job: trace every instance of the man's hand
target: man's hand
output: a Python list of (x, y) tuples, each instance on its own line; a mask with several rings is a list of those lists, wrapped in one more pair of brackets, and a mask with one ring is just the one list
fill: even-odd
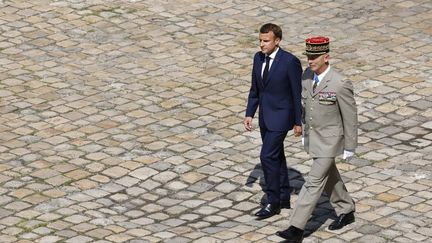
[(244, 126), (247, 131), (251, 131), (252, 129), (252, 117), (245, 117), (244, 122)]
[(348, 162), (353, 158), (354, 154), (354, 153), (355, 152), (351, 151), (344, 150), (343, 157), (343, 159), (347, 162)]
[(294, 125), (294, 136), (297, 137), (301, 136), (302, 134), (302, 127), (298, 125)]

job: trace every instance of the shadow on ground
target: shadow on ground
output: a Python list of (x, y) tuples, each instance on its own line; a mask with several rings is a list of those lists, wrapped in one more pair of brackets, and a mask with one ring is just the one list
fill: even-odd
[[(325, 192), (323, 193), (313, 213), (306, 226), (305, 231), (305, 237), (309, 236), (321, 228), (324, 223), (329, 219), (336, 219), (337, 216), (329, 201), (329, 199)], [(290, 186), (292, 190), (291, 194), (296, 194), (298, 195), (305, 181), (304, 177), (299, 171), (292, 168), (288, 168), (288, 173), (290, 181)], [(265, 188), (265, 181), (262, 170), (261, 165), (257, 164), (251, 172), (248, 177), (246, 181), (245, 185), (252, 188), (252, 184), (258, 182), (263, 192)], [(265, 193), (260, 200), (260, 204), (262, 205), (266, 204), (267, 200)], [(285, 240), (280, 242), (286, 242)]]

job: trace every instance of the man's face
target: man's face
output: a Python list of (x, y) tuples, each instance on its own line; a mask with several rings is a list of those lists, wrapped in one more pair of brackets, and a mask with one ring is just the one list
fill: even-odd
[(328, 65), (329, 58), (329, 54), (324, 54), (320, 55), (307, 55), (308, 62), (309, 66), (315, 73), (320, 74), (325, 71)]
[(271, 31), (267, 33), (260, 33), (259, 36), (260, 48), (262, 52), (263, 53), (267, 55), (271, 54), (276, 48), (279, 45), (280, 39), (276, 37), (272, 31)]

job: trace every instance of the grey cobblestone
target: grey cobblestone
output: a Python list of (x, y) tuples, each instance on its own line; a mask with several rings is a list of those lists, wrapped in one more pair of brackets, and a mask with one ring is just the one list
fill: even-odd
[[(282, 210), (281, 215), (260, 222), (252, 217), (263, 195), (260, 184), (264, 183), (262, 172), (258, 167), (261, 140), (258, 129), (246, 134), (241, 124), (249, 85), (252, 56), (257, 50), (257, 28), (267, 20), (280, 24), (285, 32), (281, 46), (297, 55), (306, 67), (302, 53), (305, 39), (311, 35), (329, 35), (332, 41), (332, 64), (354, 83), (359, 114), (359, 144), (356, 157), (348, 164), (341, 161), (337, 164), (357, 205), (356, 220), (353, 226), (338, 232), (326, 231), (332, 213), (323, 197), (308, 228), (312, 232), (303, 242), (431, 242), (430, 219), (432, 140), (432, 101), (430, 29), (432, 6), (424, 0), (400, 1), (281, 1), (277, 2), (217, 1), (103, 1), (4, 1), (0, 2), (0, 65), (0, 160), (0, 242), (280, 242), (274, 231), (286, 228), (291, 210)], [(284, 143), (289, 166), (299, 172), (290, 176), (293, 185), (300, 188), (312, 162), (303, 150), (300, 141), (290, 134)]]

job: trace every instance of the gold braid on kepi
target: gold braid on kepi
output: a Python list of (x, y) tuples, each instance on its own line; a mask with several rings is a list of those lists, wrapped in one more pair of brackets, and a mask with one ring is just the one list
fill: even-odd
[(329, 52), (330, 51), (329, 44), (329, 37), (317, 36), (315, 37), (307, 38), (305, 42), (306, 42), (306, 48), (305, 52), (302, 53), (305, 55), (321, 55)]

